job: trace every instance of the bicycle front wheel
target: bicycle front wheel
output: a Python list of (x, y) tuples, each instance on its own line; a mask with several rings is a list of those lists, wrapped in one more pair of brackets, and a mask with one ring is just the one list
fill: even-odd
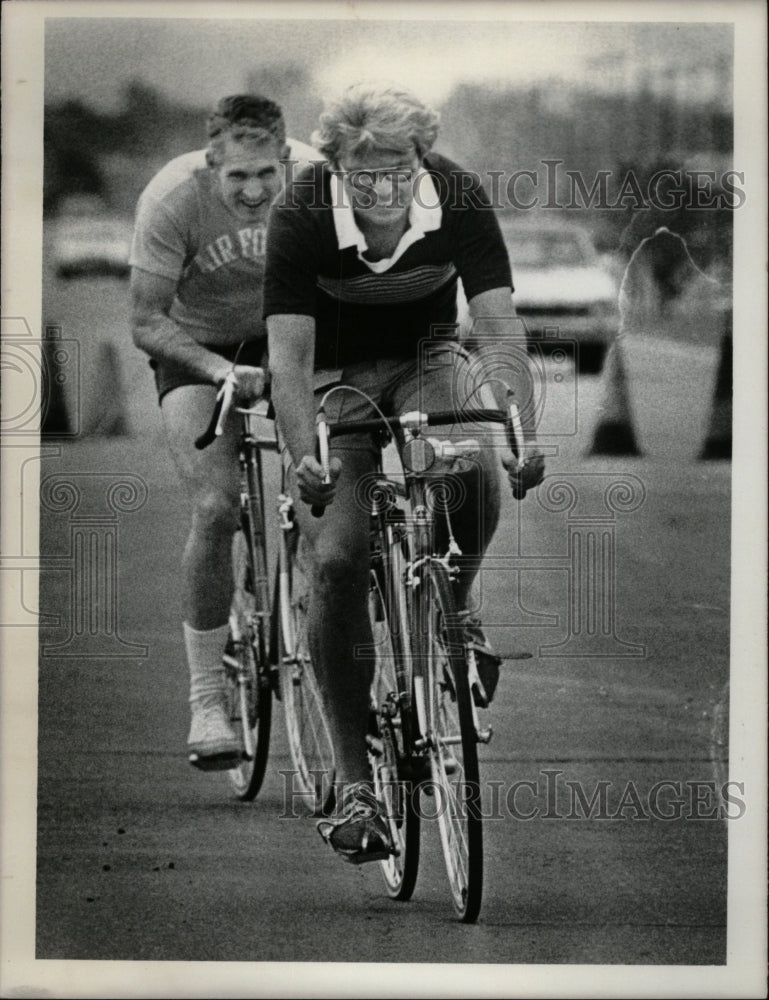
[(451, 586), (445, 567), (433, 559), (428, 571), (423, 574), (417, 598), (418, 622), (415, 638), (419, 645), (422, 665), (417, 682), (422, 685), (435, 805), (445, 863), (455, 909), (461, 921), (469, 923), (477, 920), (482, 900), (483, 870), (482, 814), (476, 730), (464, 648), (464, 635), (459, 625)]
[(294, 767), (291, 794), (301, 799), (313, 815), (327, 814), (333, 809), (334, 797), (335, 762), (333, 746), (322, 697), (311, 658), (308, 637), (308, 621), (309, 583), (302, 554), (303, 545), (301, 537), (283, 538), (282, 564), (280, 578), (280, 601), (281, 651), (280, 684), (290, 753)]
[(253, 562), (248, 542), (243, 531), (239, 530), (234, 536), (232, 550), (234, 590), (230, 619), (230, 634), (223, 658), (230, 720), (241, 740), (242, 758), (239, 764), (227, 772), (237, 798), (250, 802), (257, 796), (263, 782), (269, 751), (272, 708), (272, 692), (265, 640), (265, 621), (257, 612), (253, 581)]

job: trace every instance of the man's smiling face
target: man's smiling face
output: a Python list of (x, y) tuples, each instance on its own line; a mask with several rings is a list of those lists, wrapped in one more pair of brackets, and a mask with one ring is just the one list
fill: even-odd
[(357, 217), (377, 226), (396, 226), (407, 217), (414, 195), (414, 178), (419, 167), (419, 159), (415, 150), (403, 151), (373, 149), (365, 153), (359, 154), (343, 153), (339, 158), (339, 164), (352, 207)]
[(280, 192), (283, 185), (282, 167), (279, 161), (281, 150), (279, 142), (269, 140), (256, 146), (242, 144), (227, 139), (222, 160), (214, 169), (222, 198), (229, 209), (245, 222), (256, 222), (264, 219), (271, 203)]

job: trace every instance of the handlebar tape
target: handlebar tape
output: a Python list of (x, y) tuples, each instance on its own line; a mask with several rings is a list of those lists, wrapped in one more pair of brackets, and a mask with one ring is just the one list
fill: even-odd
[[(330, 478), (328, 472), (328, 426), (326, 422), (325, 412), (322, 408), (316, 415), (316, 457), (320, 463), (324, 466), (324, 482), (330, 482)], [(322, 517), (325, 510), (325, 505), (313, 504), (311, 507), (311, 513), (316, 518)]]
[(216, 438), (216, 429), (223, 405), (224, 395), (217, 400), (213, 410), (209, 424), (205, 431), (195, 440), (195, 446), (198, 450), (202, 450), (209, 446)]

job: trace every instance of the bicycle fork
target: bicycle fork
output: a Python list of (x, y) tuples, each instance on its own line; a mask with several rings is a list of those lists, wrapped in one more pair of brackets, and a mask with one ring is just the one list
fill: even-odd
[[(427, 684), (441, 683), (437, 678), (427, 679), (425, 661), (418, 670), (414, 672), (414, 685), (419, 731), (422, 735), (414, 740), (414, 747), (421, 751), (432, 748), (439, 749), (435, 744), (435, 735), (429, 731), (426, 699), (427, 695)], [(463, 649), (463, 659), (468, 671), (468, 678), (471, 694), (470, 702), (476, 742), (486, 744), (490, 743), (493, 733), (492, 726), (481, 726), (478, 714), (478, 709), (472, 696), (473, 682), (479, 680), (474, 652), (467, 641)], [(414, 594), (410, 605), (415, 608), (423, 598), (420, 592), (425, 575), (431, 571), (429, 565), (433, 557), (425, 557), (408, 562), (405, 571), (405, 587)], [(437, 669), (434, 653), (437, 638), (432, 634), (433, 616), (428, 613), (425, 617), (429, 627), (428, 632), (424, 640), (433, 669)], [(459, 568), (449, 562), (453, 554), (462, 554), (452, 537), (452, 549), (444, 558), (438, 560), (446, 569), (450, 579), (455, 580)], [(461, 738), (458, 734), (440, 739), (442, 746), (461, 743)], [(451, 679), (447, 678), (445, 682), (451, 685)]]
[[(253, 760), (255, 753), (255, 743), (252, 728), (252, 698), (258, 697), (258, 692), (251, 688), (259, 683), (255, 667), (252, 643), (254, 639), (247, 631), (241, 628), (241, 619), (235, 611), (231, 611), (229, 621), (233, 647), (237, 655), (233, 655), (226, 649), (222, 658), (225, 667), (233, 671), (236, 679), (238, 695), (237, 710), (240, 716), (243, 745), (243, 755), (248, 760)], [(248, 662), (253, 667), (249, 671)], [(256, 622), (249, 625), (256, 626)]]
[(285, 493), (278, 496), (278, 511), (280, 519), (279, 562), (278, 582), (279, 586), (279, 613), (284, 646), (282, 653), (282, 662), (292, 666), (292, 681), (296, 684), (300, 683), (303, 664), (298, 652), (298, 645), (291, 608), (291, 582), (289, 572), (290, 561), (288, 548), (290, 544), (297, 545), (298, 541), (293, 499)]

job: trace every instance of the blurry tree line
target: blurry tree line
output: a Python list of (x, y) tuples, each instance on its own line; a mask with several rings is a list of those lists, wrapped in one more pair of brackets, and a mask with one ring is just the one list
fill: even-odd
[[(100, 113), (77, 99), (46, 106), (44, 124), (44, 212), (54, 214), (68, 194), (98, 194), (112, 210), (131, 214), (141, 191), (157, 170), (174, 157), (206, 145), (205, 120), (210, 107), (185, 105), (169, 100), (159, 91), (139, 80), (133, 80), (124, 90), (121, 110), (115, 113)], [(320, 98), (312, 96), (309, 73), (305, 66), (283, 66), (267, 67), (250, 75), (244, 87), (249, 92), (261, 93), (277, 101), (284, 109), (290, 134), (306, 142), (316, 124), (321, 107)]]
[(589, 176), (601, 170), (616, 170), (622, 164), (635, 164), (640, 168), (650, 155), (681, 161), (695, 153), (705, 152), (728, 158), (733, 148), (733, 114), (717, 106), (700, 108), (681, 105), (677, 100), (647, 93), (627, 94), (599, 93), (554, 82), (551, 86), (541, 84), (527, 88), (512, 88), (497, 92), (475, 85), (458, 85), (444, 110), (443, 136), (464, 147), (463, 154), (473, 157), (475, 168), (483, 171), (532, 169), (544, 158), (561, 158), (567, 167)]
[[(713, 201), (724, 202), (720, 176), (732, 167), (734, 121), (732, 112), (720, 101), (694, 104), (672, 94), (665, 96), (646, 90), (611, 93), (569, 86), (556, 81), (525, 88), (494, 89), (469, 83), (458, 86), (444, 107), (441, 140), (454, 159), (488, 177), (501, 170), (506, 178), (524, 169), (537, 174), (539, 204), (549, 201), (548, 179), (557, 178), (556, 202), (567, 207), (574, 197), (574, 185), (565, 172), (578, 172), (588, 192), (601, 172), (607, 172), (608, 203), (615, 205), (630, 172), (644, 197), (650, 189), (650, 179), (661, 170), (686, 172), (695, 168), (716, 172)], [(587, 200), (583, 195), (579, 208), (565, 213), (590, 228), (599, 249), (627, 257), (639, 240), (664, 225), (686, 238), (700, 267), (723, 263), (729, 269), (732, 211), (722, 204), (707, 211), (694, 209), (688, 193), (675, 208), (638, 208), (631, 193), (619, 208), (582, 207)], [(521, 185), (522, 201), (532, 197), (532, 183)], [(546, 161), (562, 161), (558, 168), (545, 166)]]
[[(648, 91), (606, 93), (553, 81), (526, 87), (495, 88), (471, 83), (459, 84), (443, 104), (440, 149), (466, 167), (487, 176), (490, 172), (541, 171), (543, 159), (562, 159), (565, 170), (579, 171), (589, 187), (598, 171), (611, 171), (614, 186), (631, 169), (642, 186), (656, 169), (681, 169), (694, 159), (713, 164), (715, 171), (730, 168), (733, 145), (733, 115), (723, 102), (691, 104), (673, 92), (667, 95)], [(205, 145), (205, 118), (208, 108), (177, 104), (147, 84), (135, 79), (125, 88), (121, 110), (111, 114), (97, 112), (78, 100), (45, 107), (45, 211), (55, 212), (64, 196), (74, 193), (98, 193), (112, 209), (131, 214), (141, 189), (169, 158)], [(321, 110), (320, 97), (313, 88), (309, 69), (302, 64), (264, 66), (250, 75), (243, 89), (268, 95), (283, 105), (290, 135), (308, 142)], [(693, 214), (684, 208), (651, 220), (648, 211), (635, 226), (668, 225), (686, 235), (687, 228), (698, 230), (703, 246), (726, 252), (726, 231), (730, 239), (730, 211)], [(588, 223), (605, 250), (617, 249), (637, 213), (631, 208), (606, 212), (594, 208), (582, 212), (579, 220)]]
[(77, 99), (46, 106), (44, 121), (44, 212), (53, 214), (66, 196), (74, 194), (91, 194), (100, 196), (110, 207), (118, 211), (132, 211), (139, 193), (151, 176), (151, 165), (156, 164), (158, 168), (171, 157), (205, 145), (204, 109), (185, 106), (167, 100), (161, 93), (139, 81), (133, 81), (125, 88), (122, 108), (116, 113), (100, 113)]

